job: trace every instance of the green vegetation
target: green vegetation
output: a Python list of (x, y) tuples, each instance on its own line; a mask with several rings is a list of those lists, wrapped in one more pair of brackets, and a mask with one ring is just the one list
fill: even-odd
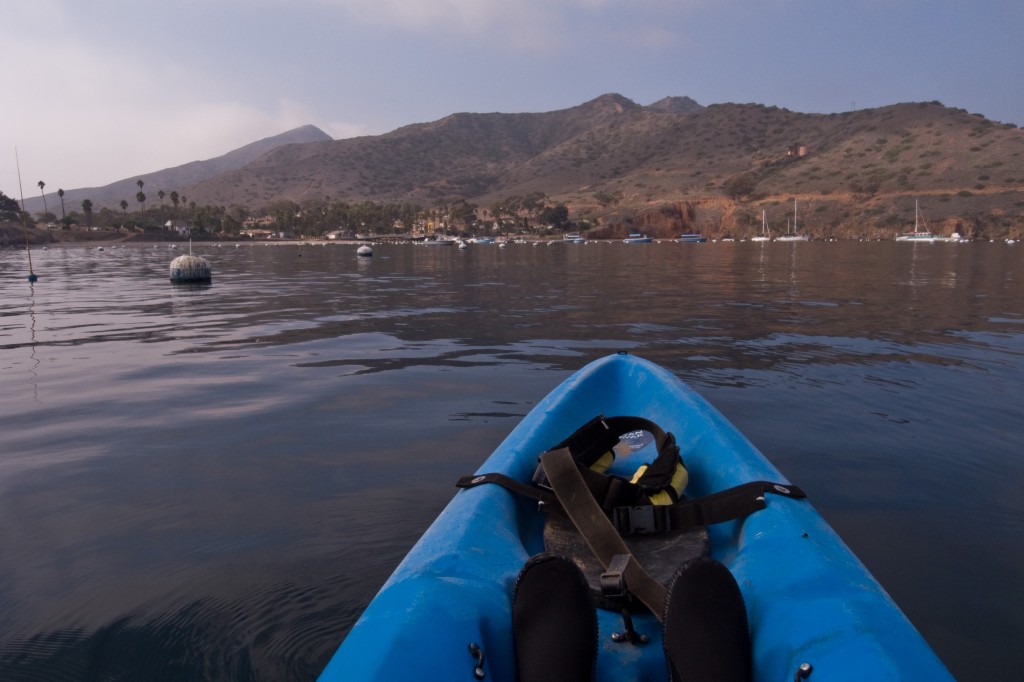
[(752, 173), (745, 173), (733, 176), (723, 182), (723, 189), (726, 194), (734, 199), (753, 194), (757, 186), (757, 177)]
[(9, 220), (17, 220), (20, 213), (20, 207), (17, 200), (9, 197), (0, 190), (0, 219)]

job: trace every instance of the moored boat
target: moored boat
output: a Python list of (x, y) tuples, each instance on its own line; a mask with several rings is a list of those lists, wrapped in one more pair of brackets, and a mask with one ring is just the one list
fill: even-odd
[(433, 237), (429, 237), (418, 243), (428, 246), (452, 246), (456, 244), (458, 240), (456, 238), (440, 235)]
[(926, 226), (924, 230), (920, 229), (920, 213), (918, 200), (915, 200), (915, 216), (913, 232), (905, 233), (896, 237), (897, 242), (933, 243), (937, 241), (945, 241), (929, 231)]
[[(673, 435), (688, 474), (684, 500), (668, 509), (705, 504), (710, 495), (761, 481), (775, 482), (756, 497), (757, 510), (706, 526), (707, 552), (731, 573), (742, 594), (751, 633), (750, 656), (754, 680), (799, 680), (800, 669), (813, 670), (812, 679), (949, 681), (952, 676), (884, 590), (815, 510), (743, 435), (699, 395), (667, 370), (635, 356), (619, 354), (599, 359), (576, 372), (540, 401), (471, 477), (393, 573), (349, 633), (321, 675), (320, 682), (344, 680), (516, 679), (511, 610), (517, 576), (526, 561), (545, 547), (545, 517), (534, 498), (492, 482), (497, 475), (530, 490), (541, 452), (545, 473), (551, 448), (559, 447), (583, 425), (639, 416)], [(625, 619), (619, 611), (597, 610), (599, 640), (594, 671), (595, 680), (666, 680), (661, 624), (653, 613), (636, 611), (629, 625), (649, 641), (613, 641), (608, 634), (622, 630)], [(608, 472), (628, 477), (668, 440), (647, 427), (621, 439), (632, 444), (620, 452)]]
[(763, 209), (762, 214), (762, 230), (760, 234), (752, 237), (750, 241), (759, 242), (765, 242), (772, 241), (768, 230), (766, 217), (766, 213)]
[(644, 235), (640, 233), (632, 233), (626, 238), (622, 241), (627, 244), (636, 244), (649, 243), (653, 240), (651, 237)]
[(797, 200), (794, 198), (794, 203), (792, 223), (791, 224), (787, 222), (787, 232), (776, 237), (776, 241), (783, 242), (808, 241), (807, 236), (797, 233)]
[(679, 236), (676, 241), (683, 243), (704, 243), (708, 241), (708, 238), (699, 233), (687, 233)]

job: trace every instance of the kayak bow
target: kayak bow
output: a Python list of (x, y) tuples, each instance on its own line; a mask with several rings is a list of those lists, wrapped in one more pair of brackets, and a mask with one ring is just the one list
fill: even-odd
[[(458, 680), (485, 679), (499, 682), (515, 680), (510, 608), (516, 576), (529, 557), (543, 550), (544, 517), (533, 500), (494, 484), (460, 490), (381, 588), (320, 676), (320, 682), (347, 680)], [(742, 591), (751, 632), (754, 680), (792, 680), (804, 663), (812, 666), (811, 680), (953, 680), (952, 676), (891, 598), (806, 499), (767, 495), (764, 508), (746, 517), (707, 527), (711, 556), (729, 568)], [(781, 473), (711, 405), (669, 371), (635, 356), (615, 354), (590, 363), (555, 388), (515, 428), (476, 473), (501, 473), (523, 483), (530, 483), (540, 455), (597, 415), (644, 417), (674, 434), (689, 474), (686, 496), (700, 497), (753, 480), (786, 482)], [(660, 625), (649, 612), (634, 615), (635, 629), (651, 638), (647, 645), (613, 642), (609, 635), (623, 624), (618, 613), (598, 610), (600, 641), (595, 675), (597, 680), (667, 680)]]

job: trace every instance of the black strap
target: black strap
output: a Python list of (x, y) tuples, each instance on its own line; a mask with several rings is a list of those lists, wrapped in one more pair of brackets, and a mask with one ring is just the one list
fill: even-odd
[(557, 503), (557, 498), (550, 492), (532, 485), (525, 484), (509, 476), (499, 473), (488, 473), (484, 474), (462, 476), (456, 483), (457, 488), (470, 488), (487, 483), (497, 484), (513, 492), (538, 501), (548, 503)]
[(675, 442), (671, 433), (667, 433), (656, 423), (641, 417), (628, 416), (608, 417), (598, 415), (585, 424), (564, 440), (548, 449), (553, 450), (564, 448), (569, 449), (574, 459), (580, 467), (586, 468), (591, 466), (606, 453), (613, 450), (614, 446), (619, 443), (622, 435), (638, 431), (647, 431), (653, 435), (659, 454), (667, 447), (671, 447)]
[[(770, 493), (795, 499), (806, 499), (806, 494), (797, 486), (780, 484), (766, 481), (755, 481), (742, 484), (701, 498), (689, 499), (670, 505), (656, 505), (616, 506), (610, 509), (612, 525), (623, 535), (677, 531), (720, 523), (744, 517), (765, 507), (764, 494)], [(486, 483), (494, 483), (523, 496), (543, 502), (552, 503), (557, 501), (556, 495), (499, 473), (490, 473), (460, 478), (456, 485), (460, 488), (469, 488)], [(622, 480), (614, 477), (603, 477), (609, 485)], [(585, 469), (579, 472), (584, 479), (590, 478)], [(605, 494), (604, 499), (615, 498), (614, 492)]]
[[(583, 478), (590, 492), (609, 516), (612, 509), (637, 504), (641, 498), (638, 487), (623, 477), (601, 474), (588, 469), (581, 469), (580, 474)], [(462, 476), (456, 483), (457, 488), (470, 488), (487, 483), (494, 483), (523, 496), (540, 502), (557, 504), (558, 501), (545, 475), (543, 486), (526, 484), (502, 473), (486, 473), (482, 474)]]
[[(582, 471), (585, 481), (600, 505), (608, 511), (615, 507), (634, 505), (646, 501), (644, 497), (665, 490), (675, 502), (677, 498), (676, 491), (670, 486), (677, 464), (683, 463), (673, 434), (665, 432), (657, 423), (641, 417), (629, 416), (606, 417), (599, 414), (549, 450), (567, 448)], [(658, 455), (635, 483), (624, 478), (591, 471), (589, 468), (607, 452), (613, 452), (622, 435), (638, 431), (648, 431), (654, 438)], [(541, 487), (549, 487), (542, 465), (538, 465), (533, 477), (533, 483)]]
[(659, 444), (658, 455), (647, 467), (636, 483), (645, 495), (652, 495), (661, 491), (666, 492), (675, 503), (679, 498), (676, 490), (671, 485), (677, 469), (677, 465), (682, 465), (682, 460), (679, 448), (672, 433), (667, 433), (663, 444)]
[(660, 451), (669, 436), (659, 425), (645, 418), (629, 416), (609, 417), (598, 415), (585, 424), (564, 440), (549, 449), (551, 450), (568, 448), (579, 465), (585, 467), (589, 467), (618, 443), (620, 436), (636, 431), (647, 431), (653, 435)]
[[(607, 452), (612, 450), (619, 441), (619, 433), (615, 432), (602, 415), (598, 415), (576, 430), (568, 437), (550, 449), (568, 448), (580, 467), (590, 467)], [(543, 471), (539, 467), (537, 471)]]
[[(541, 457), (541, 462), (558, 499), (566, 513), (572, 521), (601, 565), (607, 569), (617, 555), (633, 555), (600, 506), (591, 494), (570, 451), (566, 447), (544, 453)], [(635, 559), (627, 563), (624, 570), (627, 589), (651, 610), (660, 621), (667, 598), (667, 589), (648, 574)]]
[(795, 499), (806, 499), (806, 495), (798, 486), (778, 484), (766, 481), (755, 481), (739, 485), (701, 498), (685, 500), (671, 505), (645, 505), (617, 507), (611, 510), (611, 520), (616, 529), (623, 535), (665, 532), (683, 530), (720, 523), (744, 517), (767, 506), (763, 495), (770, 493)]

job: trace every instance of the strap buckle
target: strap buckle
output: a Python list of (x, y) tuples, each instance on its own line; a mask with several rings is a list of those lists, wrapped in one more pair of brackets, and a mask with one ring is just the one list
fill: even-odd
[(624, 599), (628, 594), (625, 576), (626, 569), (631, 558), (629, 554), (620, 554), (614, 556), (612, 560), (607, 567), (605, 572), (601, 574), (600, 579), (601, 592), (604, 597), (615, 599)]
[(631, 598), (626, 579), (626, 572), (633, 558), (631, 554), (615, 554), (600, 578), (601, 591), (603, 596), (619, 603), (623, 620), (624, 632), (613, 632), (611, 636), (612, 641), (619, 643), (627, 642), (635, 644), (646, 644), (650, 638), (635, 630), (629, 608)]
[(659, 513), (656, 505), (641, 505), (637, 506), (614, 507), (612, 521), (617, 530), (625, 535), (655, 533), (671, 530), (671, 524), (670, 517), (663, 513)]

